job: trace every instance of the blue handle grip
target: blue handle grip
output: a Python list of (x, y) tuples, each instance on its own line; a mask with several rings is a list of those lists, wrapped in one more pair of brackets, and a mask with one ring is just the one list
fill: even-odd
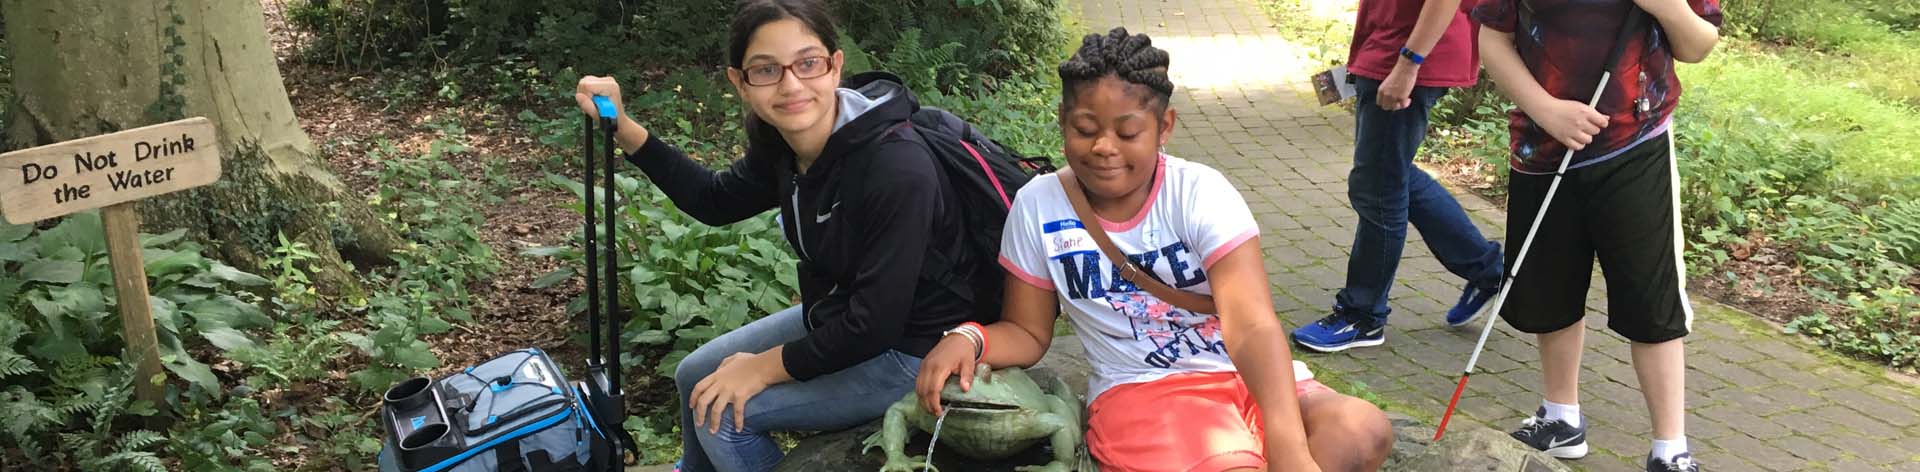
[(594, 95), (593, 100), (599, 117), (603, 119), (616, 119), (614, 104), (609, 97), (597, 95)]

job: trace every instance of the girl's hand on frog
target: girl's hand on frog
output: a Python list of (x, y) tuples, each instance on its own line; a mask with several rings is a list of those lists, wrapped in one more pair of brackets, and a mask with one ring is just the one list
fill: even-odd
[(950, 376), (959, 375), (961, 391), (970, 391), (975, 369), (975, 347), (972, 340), (964, 335), (953, 334), (945, 337), (924, 357), (916, 382), (916, 392), (923, 410), (935, 415), (941, 415), (940, 394)]

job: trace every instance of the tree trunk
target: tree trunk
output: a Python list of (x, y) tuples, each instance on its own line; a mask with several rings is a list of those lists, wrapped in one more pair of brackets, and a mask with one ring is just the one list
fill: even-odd
[(294, 115), (268, 42), (260, 0), (0, 0), (0, 9), (14, 63), (13, 85), (19, 104), (7, 133), (21, 147), (53, 143), (192, 116), (204, 116), (215, 122), (223, 148), (223, 174), (219, 183), (140, 202), (144, 231), (156, 233), (182, 228), (217, 248), (220, 258), (240, 268), (258, 271), (281, 237), (304, 243), (321, 256), (307, 267), (321, 291), (336, 294), (361, 293), (347, 260), (368, 264), (383, 264), (405, 242), (326, 169)]

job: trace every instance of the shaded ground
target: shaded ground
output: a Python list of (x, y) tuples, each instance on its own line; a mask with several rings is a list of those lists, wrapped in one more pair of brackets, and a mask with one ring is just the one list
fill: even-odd
[[(585, 348), (570, 338), (585, 336), (584, 318), (569, 317), (565, 304), (585, 289), (578, 279), (541, 289), (530, 288), (535, 278), (561, 266), (558, 259), (522, 255), (530, 247), (565, 245), (582, 226), (578, 215), (564, 206), (575, 200), (570, 194), (545, 183), (548, 172), (572, 176), (580, 172), (570, 155), (561, 155), (539, 143), (531, 125), (517, 120), (521, 105), (472, 102), (449, 104), (440, 100), (392, 100), (392, 96), (407, 84), (404, 70), (361, 70), (307, 62), (298, 57), (297, 46), (306, 36), (286, 23), (280, 2), (263, 0), (268, 29), (296, 115), (332, 171), (354, 190), (367, 196), (377, 195), (376, 178), (384, 156), (423, 156), (435, 140), (458, 142), (467, 150), (443, 157), (462, 174), (502, 200), (499, 204), (475, 205), (487, 221), (477, 232), (502, 264), (494, 276), (468, 286), (477, 304), (472, 310), (475, 323), (456, 323), (451, 332), (423, 337), (442, 361), (441, 374), (517, 348), (538, 347), (551, 353), (572, 376), (583, 375)], [(651, 364), (629, 369), (628, 410), (641, 415), (671, 404), (671, 385), (648, 374)], [(342, 373), (315, 390), (344, 392), (349, 388)], [(628, 365), (662, 357), (658, 351), (628, 357)], [(549, 103), (526, 107), (541, 113), (552, 112)], [(417, 90), (418, 95), (431, 96), (431, 90)]]

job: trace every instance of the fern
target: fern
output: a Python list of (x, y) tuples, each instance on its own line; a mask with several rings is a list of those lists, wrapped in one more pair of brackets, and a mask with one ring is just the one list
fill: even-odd
[(36, 435), (39, 431), (56, 424), (62, 416), (33, 393), (21, 386), (15, 385), (4, 392), (0, 392), (0, 426), (7, 435), (28, 458), (38, 460), (42, 454)]
[[(188, 354), (188, 350), (210, 344), (225, 353), (248, 348), (250, 338), (273, 323), (259, 308), (255, 296), (240, 289), (267, 281), (206, 258), (202, 246), (181, 239), (184, 233), (142, 236), (158, 334), (175, 373), (192, 382), (164, 402), (132, 402), (132, 365), (122, 357), (123, 345), (117, 327), (104, 322), (112, 316), (111, 280), (103, 263), (106, 248), (98, 242), (100, 219), (91, 212), (68, 217), (52, 228), (0, 224), (0, 322), (0, 457), (0, 463), (13, 458), (54, 465), (56, 469), (161, 471), (172, 465), (185, 470), (202, 470), (206, 467), (180, 467), (165, 431), (130, 431), (128, 417), (154, 415), (164, 408), (189, 422), (225, 405), (214, 401), (226, 387)], [(229, 455), (240, 447), (262, 447), (272, 424), (262, 419), (250, 436), (262, 439), (207, 448), (209, 457)], [(319, 349), (275, 354), (324, 358), (329, 352)], [(232, 429), (217, 430), (201, 437), (216, 437)], [(79, 271), (60, 267), (80, 262)], [(181, 373), (183, 365), (201, 370)]]
[(0, 352), (0, 380), (9, 377), (19, 376), (39, 371), (38, 367), (32, 360), (8, 349)]
[(901, 76), (911, 90), (930, 92), (955, 89), (967, 80), (966, 64), (958, 60), (958, 52), (963, 44), (956, 42), (950, 42), (934, 47), (923, 47), (923, 32), (916, 28), (910, 28), (902, 33), (887, 55), (882, 58), (875, 58), (874, 62), (879, 69), (891, 71)]
[(24, 323), (16, 320), (11, 312), (4, 311), (4, 306), (0, 306), (0, 379), (18, 376), (40, 371), (39, 367), (29, 358), (14, 351), (14, 343), (25, 335)]
[(37, 438), (29, 434), (24, 434), (12, 438), (16, 441), (16, 445), (23, 455), (31, 462), (45, 462), (44, 453)]
[(110, 463), (120, 463), (126, 465), (128, 469), (144, 472), (168, 472), (163, 462), (154, 452), (138, 451), (117, 453), (108, 458)]
[(126, 469), (144, 472), (167, 472), (164, 463), (154, 452), (142, 450), (165, 442), (166, 438), (159, 433), (147, 430), (136, 430), (123, 435), (119, 441), (117, 451), (103, 459), (105, 463), (122, 466)]
[[(80, 432), (60, 433), (63, 449), (71, 454), (83, 470), (115, 470), (164, 471), (166, 466), (154, 452), (142, 450), (165, 443), (165, 436), (152, 431), (138, 430), (116, 436), (112, 429), (113, 420), (126, 412), (131, 394), (131, 385), (126, 383), (113, 383), (100, 390), (92, 401), (77, 402), (76, 411), (87, 411), (87, 429)], [(112, 376), (125, 376), (127, 369), (121, 368), (105, 375)]]
[[(65, 450), (71, 452), (84, 463), (93, 462), (101, 459), (96, 456), (104, 446), (103, 442), (92, 433), (60, 433), (61, 447)], [(98, 467), (85, 467), (92, 470)]]
[(147, 430), (137, 430), (128, 433), (122, 437), (119, 443), (119, 450), (123, 451), (138, 450), (145, 448), (152, 445), (161, 443), (165, 441), (165, 436), (155, 432)]

